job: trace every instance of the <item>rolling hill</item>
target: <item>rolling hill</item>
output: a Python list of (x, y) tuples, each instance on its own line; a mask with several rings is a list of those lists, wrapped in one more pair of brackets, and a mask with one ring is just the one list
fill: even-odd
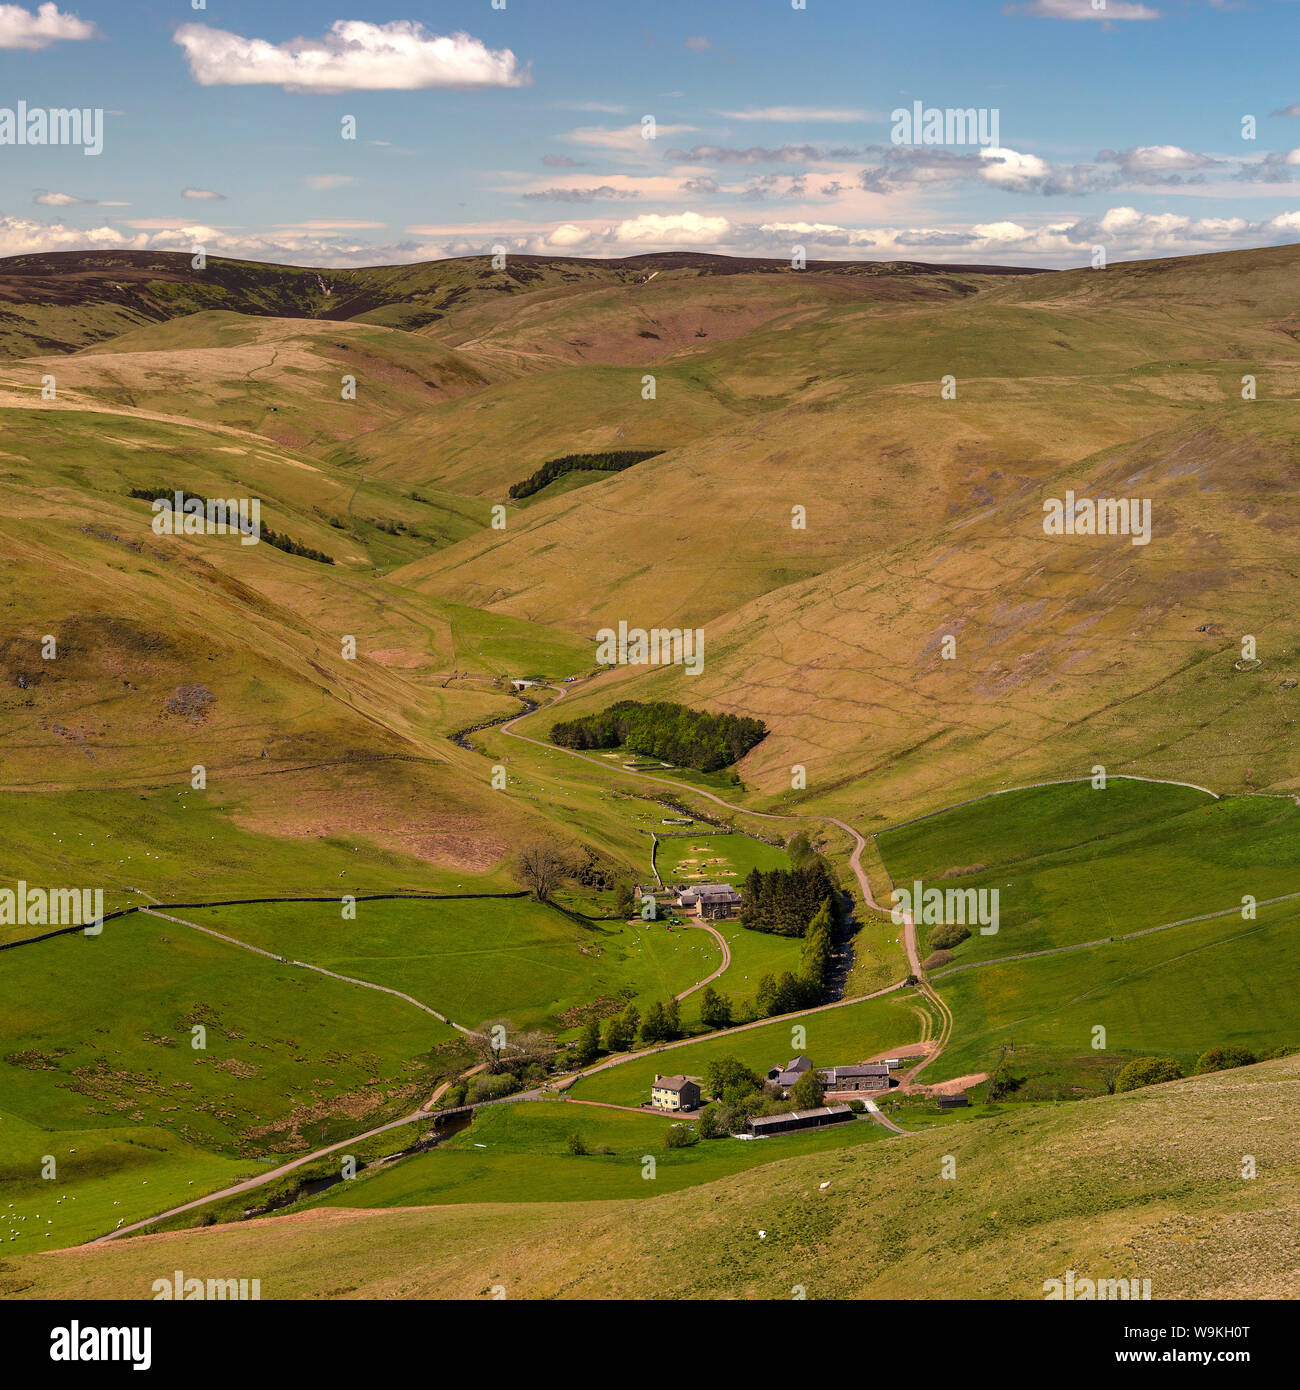
[[(855, 1120), (851, 1141), (693, 1148), (662, 1192), (625, 1197), (632, 1151), (653, 1143), (663, 1117), (631, 1114), (664, 1061), (648, 1050), (586, 1075), (530, 1072), (517, 1118), (484, 1110), (462, 1137), (386, 1168), (321, 1203), (292, 1177), (265, 1197), (288, 1214), (246, 1222), (238, 1194), (207, 1210), (227, 1224), (50, 1255), (0, 1255), (0, 1287), (12, 1296), (134, 1295), (162, 1244), (191, 1262), (260, 1273), (270, 1297), (437, 1295), (763, 1297), (1034, 1297), (1065, 1270), (1150, 1277), (1165, 1297), (1272, 1296), (1296, 1286), (1284, 1240), (1297, 1154), (1280, 1125), (1300, 1078), (1292, 1058), (1118, 1096), (1104, 1094), (1124, 1060), (1158, 1054), (1190, 1069), (1207, 1046), (1294, 1049), (1295, 835), (1300, 659), (1295, 630), (1300, 246), (1078, 271), (735, 259), (686, 253), (603, 260), (517, 256), (331, 271), (149, 253), (68, 253), (0, 261), (0, 883), (96, 883), (112, 909), (179, 903), (171, 921), (131, 914), (104, 931), (0, 950), (1, 1193), (38, 1201), (32, 1164), (61, 1134), (73, 1149), (56, 1248), (218, 1192), (271, 1158), (304, 1157), (441, 1095), (479, 1054), (487, 1019), (569, 1043), (587, 1021), (680, 998), (685, 1070), (730, 1054), (761, 1070), (806, 1046), (826, 1065), (919, 1048), (927, 1057), (886, 1127)], [(705, 1039), (699, 991), (711, 972), (741, 1016), (764, 974), (796, 969), (798, 945), (729, 922), (668, 932), (632, 916), (614, 889), (681, 875), (685, 856), (661, 841), (681, 821), (774, 867), (797, 832), (826, 854), (857, 903), (832, 1009)], [(761, 718), (769, 732), (736, 767), (706, 775), (555, 748), (546, 731), (623, 698)], [(913, 877), (1003, 893), (1003, 927), (932, 965), (929, 923), (914, 942), (876, 906)], [(704, 669), (597, 667), (596, 630), (619, 624), (703, 630)], [(263, 536), (155, 534), (153, 496), (258, 499)], [(1150, 503), (1149, 535), (1048, 534), (1044, 510), (1069, 495)], [(582, 865), (551, 907), (485, 896), (515, 888), (519, 848), (539, 842)], [(552, 459), (616, 451), (650, 454), (620, 472), (576, 471), (523, 500), (508, 491)], [(208, 1065), (174, 1044), (192, 1018), (217, 1018), (228, 1052)], [(339, 904), (372, 893), (469, 894), (448, 904), (390, 903), (344, 917)], [(980, 1104), (957, 1116), (933, 1109), (927, 1085), (969, 1090)], [(583, 1113), (606, 1154), (570, 1152), (566, 1127)], [(1261, 1157), (1254, 1183), (1235, 1175), (1243, 1152)], [(321, 1154), (306, 1185), (333, 1179)], [(536, 1160), (539, 1191), (515, 1191)], [(3, 921), (0, 948), (28, 933)]]

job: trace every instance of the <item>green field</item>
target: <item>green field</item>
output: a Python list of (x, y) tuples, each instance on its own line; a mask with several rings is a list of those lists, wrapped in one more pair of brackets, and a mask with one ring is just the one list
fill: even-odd
[(355, 1133), (358, 1119), (403, 1114), (463, 1061), (464, 1049), (456, 1032), (401, 1000), (261, 957), (171, 922), (140, 915), (107, 924), (99, 937), (72, 935), (4, 952), (0, 972), (5, 1109), (46, 1131), (155, 1127), (202, 1147), (247, 1156), (299, 1151), (312, 1141)]
[[(996, 796), (877, 837), (894, 886), (909, 888), (918, 879), (928, 887), (1000, 891), (1000, 930), (983, 936), (978, 927), (955, 950), (956, 962), (983, 960), (1111, 937), (1212, 912), (1239, 908), (1247, 893), (1260, 901), (1300, 891), (1300, 808), (1288, 798), (1235, 797), (1216, 800), (1188, 788), (1113, 778), (1102, 791), (1085, 783), (1048, 787)], [(924, 956), (932, 929), (918, 921)]]
[[(636, 1106), (647, 1100), (655, 1073), (702, 1076), (712, 1058), (735, 1056), (763, 1076), (772, 1065), (783, 1065), (793, 1056), (803, 1052), (820, 1067), (856, 1062), (886, 1049), (903, 1048), (921, 1038), (921, 1001), (908, 990), (783, 1021), (777, 1021), (721, 1037), (659, 1050), (647, 1056), (589, 1073), (571, 1088), (575, 1098)], [(797, 1041), (793, 1029), (803, 1028), (803, 1041)]]
[(634, 999), (641, 1008), (653, 1000), (664, 1001), (709, 975), (721, 962), (718, 947), (707, 933), (641, 922), (595, 922), (582, 926), (554, 908), (523, 899), (438, 902), (359, 902), (356, 921), (343, 921), (340, 908), (329, 904), (264, 905), (185, 912), (184, 917), (268, 950), (405, 992), (471, 1029), (488, 1020), (507, 1020), (516, 1030), (545, 1025), (562, 1029), (577, 1026), (588, 1007)]
[[(664, 1138), (673, 1121), (658, 1115), (639, 1115), (552, 1100), (484, 1107), (470, 1127), (431, 1151), (334, 1189), (323, 1205), (343, 1207), (395, 1207), (467, 1202), (536, 1202), (647, 1198), (708, 1182), (776, 1160), (851, 1147), (886, 1137), (888, 1132), (870, 1121), (855, 1121), (821, 1131), (747, 1142), (730, 1139), (703, 1141), (687, 1148), (667, 1149)], [(592, 1152), (578, 1157), (569, 1154), (566, 1141), (576, 1132)], [(653, 1177), (644, 1177), (646, 1157), (654, 1158)]]
[(789, 868), (789, 858), (784, 850), (744, 835), (688, 833), (660, 834), (655, 863), (665, 884), (704, 882), (726, 883), (738, 888), (752, 869)]
[(714, 986), (719, 992), (729, 995), (736, 1001), (752, 997), (759, 981), (765, 975), (798, 970), (802, 945), (802, 939), (780, 936), (773, 933), (750, 931), (739, 920), (731, 919), (710, 923), (726, 938), (731, 954), (731, 964), (727, 972)]
[(592, 663), (594, 648), (592, 644), (559, 630), (505, 615), (457, 604), (435, 605), (443, 609), (449, 619), (454, 646), (453, 662), (491, 673), (512, 677), (544, 676), (556, 680), (586, 670)]
[[(121, 1220), (129, 1223), (255, 1174), (258, 1163), (209, 1152), (155, 1126), (121, 1125), (116, 1127), (47, 1129), (7, 1110), (0, 1110), (0, 1250), (9, 1255), (79, 1244), (113, 1230)], [(43, 1177), (50, 1157), (54, 1158), (53, 1177)]]
[[(70, 935), (0, 955), (0, 1092), (0, 1210), (42, 1215), (42, 1229), (56, 1196), (63, 1198), (51, 1234), (57, 1244), (75, 1242), (244, 1176), (275, 1154), (296, 1154), (414, 1109), (442, 1078), (464, 1068), (469, 1054), (456, 1032), (398, 999), (318, 975), (268, 960), (170, 922), (140, 915), (106, 924), (101, 937)], [(57, 1159), (55, 1180), (40, 1178), (46, 1154)]]
[[(1293, 949), (1300, 907), (1281, 905), (1260, 909), (1258, 921), (1244, 921), (1236, 915), (1083, 950), (1024, 961), (992, 964), (937, 977), (935, 984), (955, 1016), (953, 1040), (934, 1067), (932, 1079), (994, 1069), (1004, 1044), (1014, 1044), (1010, 1073), (1025, 1080), (1027, 1096), (1099, 1094), (1124, 1062), (1137, 1055), (1173, 1056), (1189, 1072), (1200, 1054), (1216, 1045), (1242, 1045), (1257, 1052), (1300, 1044), (1300, 1023), (1294, 1003), (1300, 986), (1300, 967)], [(1105, 1028), (1104, 1048), (1093, 1048), (1093, 1029)]]

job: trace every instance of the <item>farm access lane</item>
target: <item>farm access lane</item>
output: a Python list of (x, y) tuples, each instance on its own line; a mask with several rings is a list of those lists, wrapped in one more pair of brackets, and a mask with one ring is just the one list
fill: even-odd
[[(862, 865), (861, 857), (866, 847), (866, 838), (848, 823), (831, 816), (800, 817), (787, 813), (763, 813), (738, 806), (707, 790), (692, 787), (684, 788), (681, 783), (647, 774), (619, 768), (621, 774), (667, 786), (678, 792), (686, 790), (730, 811), (743, 815), (766, 819), (811, 819), (831, 824), (848, 833), (854, 843), (849, 863), (866, 905), (877, 911), (885, 912), (873, 895), (868, 875)], [(941, 1020), (941, 1029), (937, 1048), (920, 1066), (927, 1066), (939, 1056), (951, 1035), (953, 1020), (949, 1009), (927, 982), (918, 952), (914, 919), (910, 912), (903, 914), (903, 939), (911, 976), (916, 980), (918, 988), (933, 1005)], [(521, 713), (498, 726), (502, 733), (550, 751), (555, 751), (555, 746), (516, 731), (515, 725), (541, 709)], [(609, 772), (608, 763), (573, 750), (560, 748), (562, 752)], [(562, 687), (549, 687), (558, 691), (554, 704), (565, 698), (569, 689), (586, 681)], [(905, 985), (907, 981), (900, 981), (886, 989), (859, 998), (872, 998)], [(848, 999), (839, 1003), (857, 1002)]]
[[(257, 1175), (150, 1217), (119, 1228), (85, 1243), (89, 1245), (104, 1243), (184, 1213), (265, 1185), (315, 1160), (349, 1148), (385, 1132), (415, 1123), (428, 1122), (431, 1118), (431, 1107), (450, 1085), (450, 1081), (442, 1084), (419, 1109), (406, 1116), (372, 1128), (362, 1133), (320, 1148)], [(477, 1103), (475, 1108), (544, 1098), (540, 1088)], [(486, 1064), (480, 1064), (461, 1075), (467, 1077), (481, 1071)], [(450, 1111), (437, 1113), (457, 1113), (461, 1106)]]
[[(812, 819), (832, 824), (848, 833), (855, 843), (849, 862), (866, 904), (877, 911), (888, 911), (875, 900), (868, 877), (861, 863), (861, 856), (866, 846), (866, 838), (846, 822), (830, 816), (799, 817), (789, 813), (760, 812), (731, 803), (712, 792), (648, 774), (620, 768), (619, 773), (668, 787), (678, 792), (688, 791), (732, 812), (761, 819)], [(560, 748), (516, 731), (515, 724), (542, 711), (538, 709), (517, 715), (498, 726), (502, 733), (552, 752), (559, 751), (598, 767), (607, 772), (611, 769), (604, 761), (573, 750)], [(914, 924), (908, 914), (904, 920), (904, 936), (907, 955), (912, 972), (920, 981), (923, 975), (916, 947)], [(573, 687), (587, 682), (581, 681), (566, 687), (548, 687), (559, 691), (551, 706), (562, 700)]]

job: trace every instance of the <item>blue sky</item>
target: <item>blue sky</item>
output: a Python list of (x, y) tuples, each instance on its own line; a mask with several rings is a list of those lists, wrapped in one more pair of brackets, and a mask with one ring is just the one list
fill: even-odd
[[(784, 0), (505, 0), (435, 0), (431, 3), (211, 0), (197, 11), (190, 0), (85, 0), (82, 4), (0, 4), (0, 107), (103, 109), (104, 151), (0, 143), (0, 255), (86, 247), (157, 247), (307, 264), (363, 264), (481, 253), (498, 242), (515, 251), (607, 256), (679, 248), (783, 257), (802, 244), (810, 257), (1081, 265), (1100, 244), (1110, 260), (1292, 242), (1300, 237), (1300, 0), (1023, 0), (808, 0), (803, 10)], [(890, 113), (919, 101), (927, 108), (984, 111), (988, 138), (982, 145), (946, 130), (944, 144), (900, 143)], [(1255, 118), (1256, 139), (1243, 139), (1243, 117)], [(341, 138), (350, 115), (357, 138)]]

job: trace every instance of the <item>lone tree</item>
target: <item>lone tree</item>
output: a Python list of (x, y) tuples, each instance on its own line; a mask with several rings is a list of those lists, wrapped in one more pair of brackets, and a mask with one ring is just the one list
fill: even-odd
[(823, 1083), (815, 1069), (809, 1069), (800, 1076), (789, 1093), (799, 1109), (812, 1109), (823, 1105), (825, 1095)]
[(1201, 1074), (1255, 1064), (1258, 1060), (1255, 1054), (1244, 1047), (1227, 1045), (1210, 1049), (1199, 1058), (1196, 1069), (1197, 1073)]
[(717, 1029), (730, 1027), (732, 1023), (732, 1012), (729, 1000), (720, 994), (711, 986), (707, 986), (701, 995), (700, 1015), (701, 1021), (707, 1029)]
[(597, 1057), (601, 1047), (599, 1020), (593, 1015), (584, 1024), (575, 1048), (574, 1059), (579, 1066), (585, 1066)]
[(1116, 1092), (1123, 1092), (1182, 1078), (1183, 1074), (1182, 1068), (1175, 1059), (1149, 1056), (1135, 1059), (1127, 1064), (1116, 1079)]
[(520, 850), (516, 863), (516, 872), (519, 880), (539, 902), (549, 902), (567, 875), (567, 865), (562, 855), (552, 845), (536, 842), (525, 846)]

